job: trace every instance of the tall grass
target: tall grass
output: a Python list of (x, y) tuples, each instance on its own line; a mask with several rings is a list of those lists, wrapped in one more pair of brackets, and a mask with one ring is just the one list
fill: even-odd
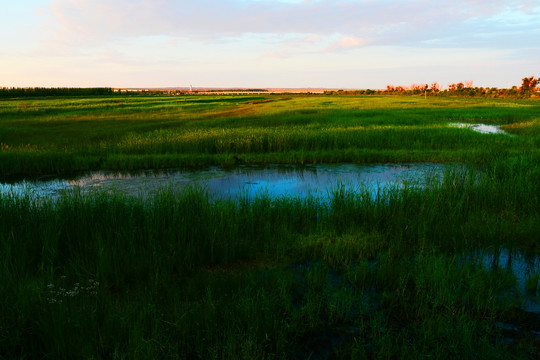
[(387, 188), (374, 197), (363, 187), (354, 192), (337, 187), (329, 203), (312, 198), (242, 198), (236, 201), (210, 198), (202, 187), (179, 192), (168, 188), (149, 198), (127, 197), (122, 194), (67, 192), (54, 201), (27, 195), (0, 194), (0, 309), (0, 356), (7, 358), (253, 358), (418, 357), (425, 353), (434, 357), (463, 357), (532, 356), (530, 346), (508, 346), (495, 322), (514, 321), (519, 298), (504, 295), (517, 292), (513, 274), (458, 261), (459, 257), (479, 247), (490, 248), (506, 247), (536, 253), (540, 230), (538, 164), (532, 156), (496, 159), (479, 175), (457, 171), (432, 181), (428, 187)]

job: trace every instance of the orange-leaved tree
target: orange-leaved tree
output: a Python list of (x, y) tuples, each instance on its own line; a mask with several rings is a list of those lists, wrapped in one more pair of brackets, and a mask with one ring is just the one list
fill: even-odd
[(526, 92), (533, 92), (540, 81), (540, 78), (536, 78), (533, 76), (529, 77), (522, 78), (522, 82), (521, 91)]

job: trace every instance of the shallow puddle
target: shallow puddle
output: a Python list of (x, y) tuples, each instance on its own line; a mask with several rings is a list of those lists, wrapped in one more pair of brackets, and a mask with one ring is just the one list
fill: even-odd
[(383, 188), (390, 185), (401, 187), (405, 184), (420, 185), (424, 184), (427, 178), (435, 176), (442, 177), (446, 172), (460, 167), (455, 164), (425, 163), (412, 163), (410, 164), (368, 164), (310, 165), (304, 166), (286, 165), (262, 166), (241, 166), (231, 169), (215, 167), (195, 171), (178, 169), (157, 171), (146, 171), (131, 173), (124, 173), (105, 171), (93, 172), (70, 179), (52, 178), (36, 180), (27, 180), (11, 183), (0, 183), (0, 193), (10, 192), (18, 194), (25, 192), (29, 192), (40, 197), (55, 197), (63, 191), (79, 188), (84, 192), (100, 189), (120, 192), (128, 195), (145, 196), (155, 193), (159, 188), (170, 187), (176, 190), (195, 185), (204, 187), (211, 196), (217, 196), (234, 198), (243, 195), (251, 197), (262, 194), (267, 194), (273, 197), (285, 196), (304, 197), (311, 196), (328, 198), (339, 185), (346, 190), (366, 189), (374, 195)]
[[(503, 337), (503, 342), (508, 345), (516, 345), (524, 339), (528, 339), (540, 345), (540, 292), (538, 288), (538, 276), (540, 273), (540, 257), (536, 255), (528, 255), (518, 251), (514, 251), (506, 249), (498, 251), (492, 251), (478, 250), (469, 255), (471, 259), (487, 269), (500, 269), (510, 272), (515, 276), (520, 295), (518, 295), (518, 303), (513, 311), (515, 318), (494, 321), (494, 325), (499, 328)], [(517, 295), (510, 291), (507, 296), (513, 297)], [(529, 290), (527, 285), (529, 281)]]
[(527, 281), (540, 273), (540, 257), (535, 255), (527, 255), (518, 251), (513, 251), (506, 249), (498, 251), (477, 250), (464, 258), (467, 261), (473, 262), (487, 269), (501, 269), (510, 272), (515, 276), (518, 287), (523, 296), (520, 306), (521, 309), (531, 313), (540, 314), (540, 292), (537, 284), (536, 289), (536, 293), (527, 292)]
[(486, 268), (493, 269), (498, 268), (510, 271), (516, 276), (516, 280), (521, 290), (525, 290), (525, 285), (530, 276), (540, 273), (540, 258), (537, 256), (527, 255), (518, 251), (512, 251), (507, 249), (503, 249), (497, 252), (477, 250), (474, 254), (474, 257)]
[(449, 125), (450, 127), (465, 128), (470, 129), (477, 132), (485, 134), (505, 134), (510, 135), (501, 129), (500, 125), (491, 125), (481, 124), (459, 123), (450, 123)]

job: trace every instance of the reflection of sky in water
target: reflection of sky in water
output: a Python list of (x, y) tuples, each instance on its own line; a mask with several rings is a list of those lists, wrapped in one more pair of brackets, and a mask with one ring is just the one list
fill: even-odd
[(303, 196), (311, 195), (325, 197), (340, 184), (345, 190), (356, 190), (361, 186), (376, 194), (377, 188), (392, 184), (400, 186), (404, 182), (421, 184), (426, 177), (434, 175), (442, 175), (444, 171), (450, 169), (453, 165), (432, 163), (419, 163), (417, 164), (375, 164), (367, 165), (353, 164), (296, 166), (292, 165), (254, 166), (241, 166), (231, 169), (215, 167), (194, 171), (182, 170), (148, 171), (125, 173), (98, 171), (70, 179), (26, 180), (10, 184), (0, 184), (0, 191), (18, 193), (29, 191), (41, 197), (54, 197), (62, 191), (78, 187), (84, 191), (91, 191), (95, 189), (102, 189), (121, 192), (130, 195), (146, 195), (154, 193), (158, 188), (169, 187), (180, 189), (192, 185), (199, 185), (208, 190), (211, 195), (230, 197), (241, 195), (253, 196), (267, 192), (271, 196)]
[(500, 125), (492, 125), (480, 124), (458, 123), (450, 123), (449, 125), (450, 127), (465, 128), (471, 129), (474, 131), (485, 134), (509, 134), (507, 133), (501, 129)]
[(525, 284), (528, 277), (540, 271), (540, 259), (537, 257), (526, 257), (522, 252), (511, 252), (505, 248), (497, 256), (492, 252), (488, 253), (484, 253), (481, 257), (482, 264), (487, 268), (499, 268), (511, 271), (515, 274), (517, 282), (521, 289), (525, 289)]
[[(512, 273), (515, 277), (519, 289), (525, 294), (527, 280), (532, 276), (540, 273), (540, 257), (536, 256), (527, 256), (523, 253), (518, 251), (510, 251), (506, 248), (497, 253), (492, 252), (494, 251), (477, 250), (465, 258), (468, 261), (472, 261), (487, 269), (494, 269), (498, 268)], [(525, 296), (522, 302), (521, 307), (525, 310), (531, 312), (540, 313), (540, 303), (536, 296)]]

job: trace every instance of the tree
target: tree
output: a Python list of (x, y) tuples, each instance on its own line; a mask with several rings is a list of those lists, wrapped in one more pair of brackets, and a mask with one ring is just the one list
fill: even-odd
[(534, 92), (536, 87), (540, 81), (540, 78), (536, 78), (533, 76), (529, 77), (526, 77), (522, 79), (522, 83), (521, 90), (523, 92)]

